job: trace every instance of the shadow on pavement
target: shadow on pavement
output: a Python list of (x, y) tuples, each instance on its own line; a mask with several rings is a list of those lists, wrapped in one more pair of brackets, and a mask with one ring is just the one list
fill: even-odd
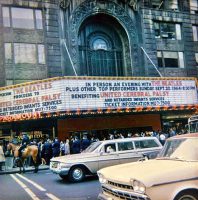
[(58, 175), (57, 179), (58, 178), (56, 181), (57, 183), (62, 184), (71, 184), (69, 185), (76, 184), (74, 185), (79, 184), (80, 184), (84, 182), (89, 182), (98, 180), (98, 176), (96, 175), (88, 175), (90, 176), (86, 176), (86, 177), (82, 182), (76, 183), (69, 182), (69, 180), (67, 179), (64, 180), (59, 177)]

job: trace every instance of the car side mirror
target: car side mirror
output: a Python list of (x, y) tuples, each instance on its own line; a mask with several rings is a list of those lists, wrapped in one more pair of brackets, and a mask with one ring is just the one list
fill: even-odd
[(149, 160), (149, 155), (143, 153), (143, 157), (145, 160)]
[(104, 153), (102, 150), (100, 153), (100, 155), (101, 157)]

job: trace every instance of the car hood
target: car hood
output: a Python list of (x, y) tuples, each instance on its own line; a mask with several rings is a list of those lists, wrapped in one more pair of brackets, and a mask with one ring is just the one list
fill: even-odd
[(74, 163), (74, 162), (76, 163), (88, 161), (92, 161), (94, 157), (95, 162), (96, 160), (97, 162), (97, 157), (100, 155), (97, 153), (79, 153), (81, 154), (77, 154), (67, 155), (53, 158), (49, 161), (55, 161), (57, 162), (68, 163), (66, 164), (70, 163)]
[(184, 179), (188, 179), (193, 178), (197, 176), (198, 162), (189, 162), (174, 160), (159, 160), (158, 159), (154, 160), (142, 161), (138, 162), (119, 165), (105, 168), (100, 170), (99, 173), (103, 174), (105, 178), (111, 181), (124, 184), (130, 184), (130, 179), (135, 179), (141, 181), (146, 187), (150, 187), (154, 185), (163, 184), (163, 183), (172, 182)]

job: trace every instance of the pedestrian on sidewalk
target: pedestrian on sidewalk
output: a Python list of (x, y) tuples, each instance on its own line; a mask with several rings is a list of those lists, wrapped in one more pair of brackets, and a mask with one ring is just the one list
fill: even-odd
[(5, 156), (4, 155), (3, 148), (0, 144), (0, 171), (2, 171), (2, 166), (5, 165)]
[(53, 145), (52, 143), (53, 157), (56, 157), (60, 156), (60, 143), (58, 139), (59, 138), (55, 138)]
[(90, 144), (90, 140), (88, 139), (86, 133), (85, 135), (84, 133), (83, 138), (81, 142), (81, 151), (84, 151)]
[(70, 154), (70, 150), (69, 139), (66, 139), (65, 146), (65, 155), (66, 155)]
[(43, 145), (41, 153), (41, 156), (45, 161), (48, 166), (50, 163), (50, 159), (51, 159), (53, 155), (52, 150), (52, 145), (49, 139), (43, 144)]
[(72, 148), (70, 149), (72, 149), (72, 153), (75, 154), (81, 153), (80, 152), (80, 141), (76, 135), (75, 138), (72, 144)]

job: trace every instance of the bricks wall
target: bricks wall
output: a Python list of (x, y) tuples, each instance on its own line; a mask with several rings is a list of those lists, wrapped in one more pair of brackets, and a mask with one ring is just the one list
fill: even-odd
[[(198, 24), (198, 15), (192, 15), (189, 13), (185, 13), (174, 11), (165, 11), (150, 9), (141, 9), (142, 22), (143, 42), (144, 47), (151, 59), (155, 63), (156, 67), (158, 65), (157, 60), (157, 50), (168, 51), (180, 51), (184, 53), (184, 68), (169, 68), (159, 69), (163, 76), (181, 77), (190, 76), (198, 77), (197, 63), (195, 61), (195, 54), (197, 51), (197, 47), (198, 43), (193, 41), (192, 24)], [(181, 23), (181, 28), (182, 40), (176, 40), (156, 39), (154, 31), (153, 22), (154, 20), (159, 21), (171, 23)], [(149, 60), (145, 57), (144, 61), (145, 65), (146, 76), (159, 76)]]
[[(60, 76), (62, 75), (61, 62), (60, 48), (59, 27), (59, 8), (58, 1), (50, 0), (36, 0), (32, 1), (22, 0), (14, 1), (16, 0), (1, 0), (0, 5), (0, 86), (4, 86), (7, 80), (20, 80), (20, 82), (26, 82), (28, 81), (44, 79), (49, 77)], [(5, 64), (4, 59), (4, 42), (11, 43), (21, 43), (40, 44), (44, 44), (45, 48), (46, 64), (13, 64)], [(26, 29), (20, 29), (5, 27), (3, 27), (2, 8), (3, 6), (20, 7), (35, 9), (41, 9), (43, 16), (43, 30), (33, 29), (32, 30)], [(17, 81), (13, 82), (17, 84)]]

